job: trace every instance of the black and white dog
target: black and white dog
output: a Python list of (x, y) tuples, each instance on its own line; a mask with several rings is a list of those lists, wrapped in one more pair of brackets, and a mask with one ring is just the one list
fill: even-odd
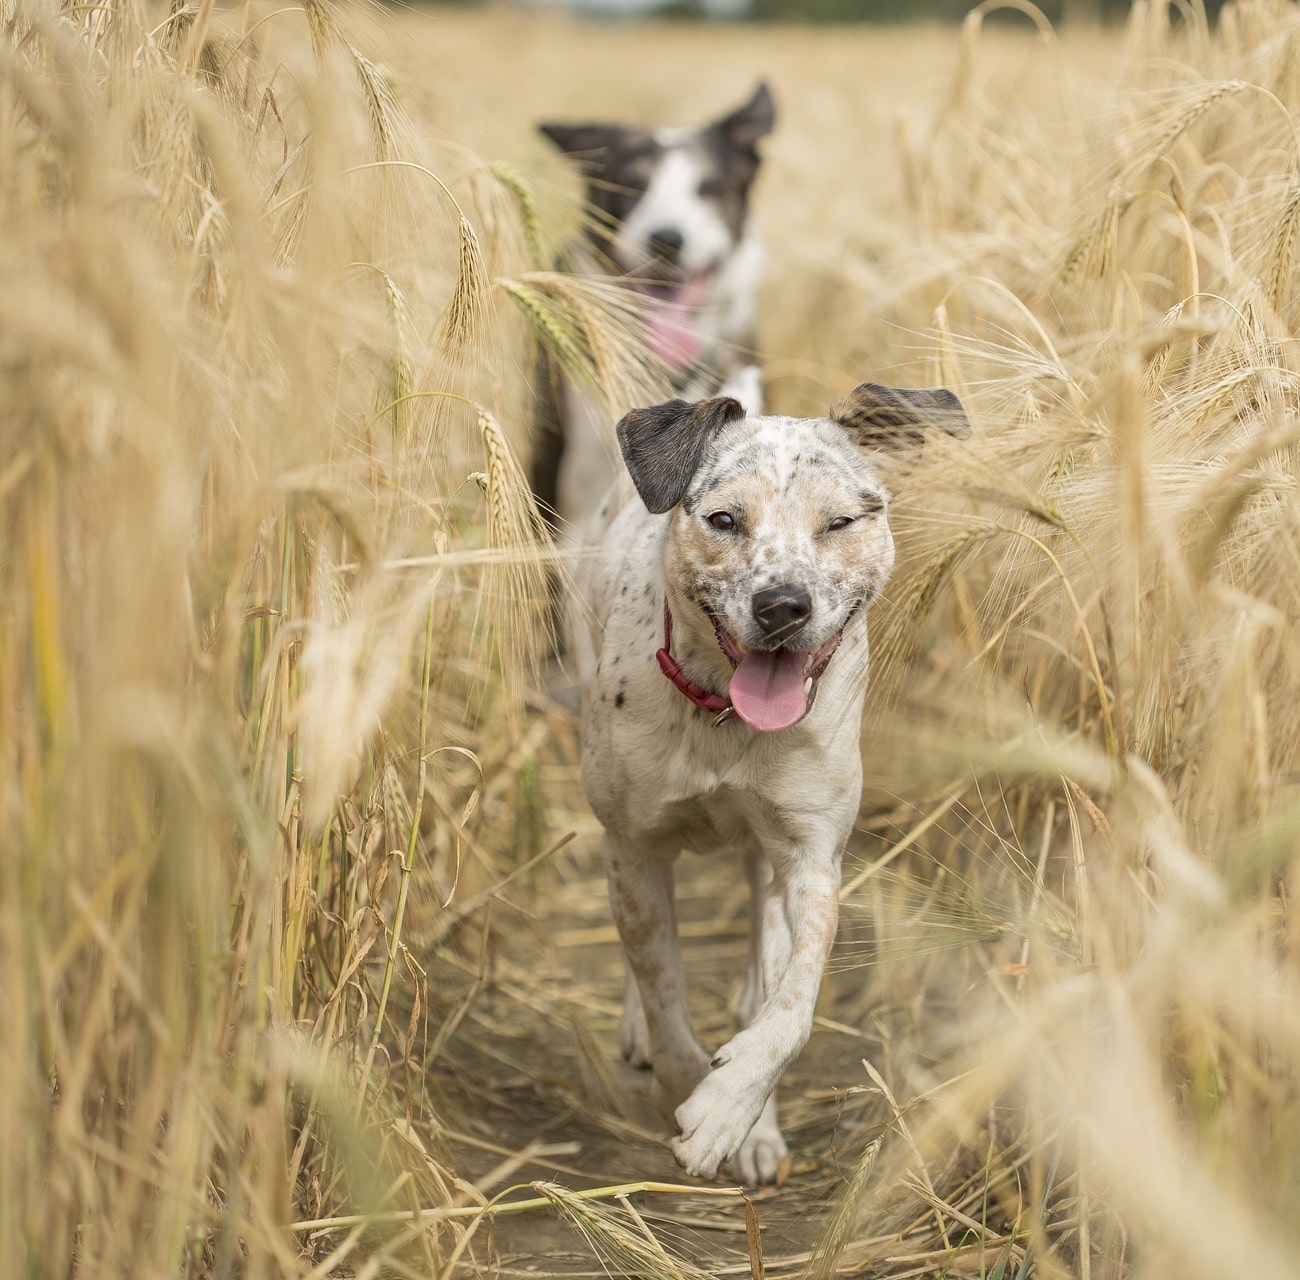
[[(763, 247), (748, 228), (748, 195), (761, 161), (756, 144), (774, 128), (774, 105), (767, 85), (760, 83), (751, 98), (736, 110), (701, 129), (649, 129), (617, 124), (540, 124), (540, 131), (576, 162), (584, 178), (591, 215), (585, 238), (569, 254), (575, 270), (589, 275), (619, 277), (643, 300), (646, 346), (669, 370), (676, 393), (691, 400), (722, 393), (738, 398), (750, 412), (761, 412), (761, 376), (754, 362), (756, 293), (763, 267)], [(578, 388), (546, 375), (540, 379), (532, 480), (539, 501), (561, 517), (563, 531), (575, 530), (592, 515), (620, 468), (610, 413)]]

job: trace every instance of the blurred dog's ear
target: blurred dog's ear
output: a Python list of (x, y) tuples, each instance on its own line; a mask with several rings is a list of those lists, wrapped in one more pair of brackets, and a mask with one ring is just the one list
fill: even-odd
[(625, 126), (602, 124), (570, 124), (545, 122), (537, 125), (538, 130), (563, 152), (575, 161), (585, 174), (600, 170), (610, 149), (632, 131)]
[(921, 454), (925, 430), (936, 428), (960, 440), (971, 436), (971, 426), (958, 396), (946, 389), (900, 389), (864, 382), (831, 406), (828, 415), (830, 419), (855, 434), (861, 446), (901, 454), (913, 459)]
[(721, 429), (729, 423), (743, 419), (747, 413), (738, 400), (724, 396), (693, 403), (679, 398), (656, 406), (631, 410), (617, 424), (616, 433), (626, 465), (638, 492), (648, 510), (656, 514), (667, 512), (681, 501), (707, 449)]
[(724, 136), (735, 150), (742, 152), (753, 152), (759, 140), (773, 130), (775, 122), (775, 109), (771, 92), (765, 82), (760, 82), (749, 100), (744, 104), (712, 126)]

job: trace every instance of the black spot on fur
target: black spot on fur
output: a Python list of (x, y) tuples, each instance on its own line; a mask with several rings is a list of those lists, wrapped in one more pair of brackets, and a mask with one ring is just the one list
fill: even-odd
[(862, 513), (868, 516), (880, 514), (884, 509), (884, 500), (881, 494), (873, 490), (864, 489), (859, 492), (859, 502)]
[(588, 221), (587, 234), (598, 246), (609, 240), (645, 192), (663, 149), (648, 130), (620, 125), (543, 123), (538, 126), (540, 131), (576, 162), (587, 183), (587, 200), (596, 215)]
[(615, 704), (618, 709), (622, 709), (625, 704), (625, 695), (622, 691), (616, 695)]
[(749, 190), (759, 167), (758, 141), (772, 130), (775, 122), (774, 104), (766, 84), (760, 83), (749, 101), (701, 133), (699, 143), (709, 165), (699, 187), (701, 195), (713, 201), (732, 235), (738, 240), (743, 231)]

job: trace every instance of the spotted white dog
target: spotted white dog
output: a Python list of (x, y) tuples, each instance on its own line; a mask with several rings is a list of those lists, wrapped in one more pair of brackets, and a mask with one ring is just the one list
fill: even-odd
[[(861, 776), (859, 733), (867, 680), (867, 609), (890, 575), (894, 557), (880, 460), (889, 453), (916, 453), (927, 427), (964, 438), (971, 429), (958, 399), (946, 390), (900, 390), (865, 383), (816, 420), (750, 415), (736, 399), (680, 400), (626, 414), (616, 431), (637, 494), (617, 513), (611, 500), (588, 591), (596, 624), (583, 764), (584, 792), (603, 826), (612, 910), (624, 945), (629, 978), (619, 1040), (626, 1059), (652, 1068), (659, 1105), (677, 1122), (674, 1155), (691, 1174), (711, 1178), (725, 1160), (743, 1182), (772, 1182), (786, 1152), (773, 1098), (778, 1079), (809, 1038), (818, 987), (836, 929), (841, 856), (859, 807)], [(742, 852), (753, 896), (750, 957), (734, 1036), (711, 1056), (700, 1047), (688, 1021), (685, 972), (676, 934), (672, 864), (682, 849), (708, 853), (726, 847)]]

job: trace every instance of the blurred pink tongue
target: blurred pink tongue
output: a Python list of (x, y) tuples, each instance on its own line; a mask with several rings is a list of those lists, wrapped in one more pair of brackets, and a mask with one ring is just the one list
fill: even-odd
[(653, 302), (647, 310), (646, 327), (648, 344), (658, 359), (675, 368), (688, 363), (696, 357), (699, 349), (699, 337), (695, 324), (695, 315), (704, 300), (708, 283), (707, 277), (701, 276), (682, 285), (671, 300)]
[(780, 730), (796, 723), (807, 711), (807, 696), (805, 689), (807, 653), (796, 651), (761, 652), (749, 651), (743, 658), (732, 675), (728, 692), (734, 710), (745, 723), (760, 731)]

